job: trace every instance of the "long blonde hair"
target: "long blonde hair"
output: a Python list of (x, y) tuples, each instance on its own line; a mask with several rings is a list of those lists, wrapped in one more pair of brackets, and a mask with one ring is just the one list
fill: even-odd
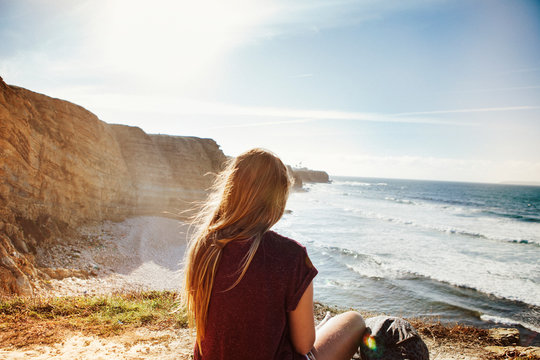
[(209, 305), (213, 284), (223, 247), (234, 240), (254, 239), (245, 257), (239, 265), (239, 276), (236, 281), (229, 289), (233, 288), (241, 281), (261, 242), (263, 234), (271, 228), (283, 215), (292, 180), (287, 168), (277, 156), (267, 150), (255, 148), (242, 154), (230, 161), (226, 169), (217, 177), (213, 187), (214, 191), (202, 208), (197, 217), (198, 232), (193, 236), (188, 247), (185, 264), (184, 301), (188, 315), (190, 327), (197, 327), (197, 343), (201, 352), (201, 343), (204, 338)]

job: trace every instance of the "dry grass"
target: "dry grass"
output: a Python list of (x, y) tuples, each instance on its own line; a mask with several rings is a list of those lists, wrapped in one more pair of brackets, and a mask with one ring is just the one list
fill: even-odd
[(443, 324), (439, 321), (428, 319), (408, 319), (412, 325), (416, 328), (420, 335), (430, 337), (437, 341), (456, 342), (460, 342), (484, 346), (491, 345), (495, 345), (494, 340), (488, 337), (488, 330), (459, 324)]
[(142, 326), (156, 329), (185, 327), (187, 324), (186, 313), (178, 307), (177, 293), (164, 291), (152, 291), (150, 292), (139, 292), (121, 293), (104, 296), (90, 296), (35, 298), (10, 298), (0, 300), (0, 343), (15, 347), (20, 347), (35, 344), (50, 344), (60, 341), (65, 333), (69, 331), (78, 331), (105, 337), (119, 334), (131, 329)]
[[(51, 345), (65, 341), (66, 337), (75, 332), (104, 338), (133, 333), (137, 329), (156, 330), (159, 336), (155, 338), (132, 338), (133, 346), (138, 342), (151, 343), (166, 343), (172, 335), (159, 333), (160, 330), (173, 330), (187, 327), (186, 312), (178, 306), (178, 296), (175, 292), (161, 291), (150, 292), (128, 292), (102, 296), (86, 296), (35, 298), (8, 298), (0, 299), (0, 343), (5, 348), (22, 348), (33, 345)], [(489, 345), (497, 345), (493, 339), (489, 338), (487, 330), (458, 324), (448, 325), (432, 319), (408, 319), (425, 340), (434, 359), (447, 358), (447, 354), (471, 355), (471, 358), (502, 359), (526, 359), (516, 354), (509, 353), (502, 355), (488, 354), (483, 348)], [(327, 311), (334, 315), (350, 309), (327, 306), (316, 302), (314, 312), (317, 321), (322, 320)], [(362, 313), (365, 318), (378, 314)]]

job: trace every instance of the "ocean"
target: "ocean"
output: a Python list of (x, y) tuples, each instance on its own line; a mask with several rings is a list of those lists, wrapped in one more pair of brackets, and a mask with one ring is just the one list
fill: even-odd
[(314, 283), (316, 300), (329, 304), (404, 317), (434, 317), (443, 322), (456, 322), (483, 327), (518, 326), (522, 332), (524, 343), (539, 345), (540, 319), (540, 187), (490, 184), (347, 177), (333, 177), (330, 184), (306, 184), (306, 192), (292, 192), (287, 205), (289, 212), (274, 226), (274, 230), (305, 245), (312, 261), (319, 271)]

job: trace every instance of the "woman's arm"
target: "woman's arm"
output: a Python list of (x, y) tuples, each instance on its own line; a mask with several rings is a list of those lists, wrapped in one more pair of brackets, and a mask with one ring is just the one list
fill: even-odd
[(301, 354), (307, 354), (313, 347), (316, 336), (313, 309), (313, 283), (311, 283), (305, 291), (300, 300), (295, 310), (289, 312), (288, 317), (292, 343), (296, 351)]

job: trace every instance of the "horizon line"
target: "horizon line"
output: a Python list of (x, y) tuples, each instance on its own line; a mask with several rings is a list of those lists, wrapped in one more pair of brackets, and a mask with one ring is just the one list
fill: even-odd
[(494, 182), (486, 181), (462, 180), (453, 180), (431, 179), (408, 178), (388, 177), (365, 176), (347, 175), (340, 175), (328, 174), (331, 181), (333, 176), (334, 177), (355, 178), (362, 179), (394, 180), (419, 181), (443, 182), (458, 183), (483, 184), (494, 185), (501, 185), (524, 186), (540, 187), (540, 181), (517, 181), (507, 180)]

